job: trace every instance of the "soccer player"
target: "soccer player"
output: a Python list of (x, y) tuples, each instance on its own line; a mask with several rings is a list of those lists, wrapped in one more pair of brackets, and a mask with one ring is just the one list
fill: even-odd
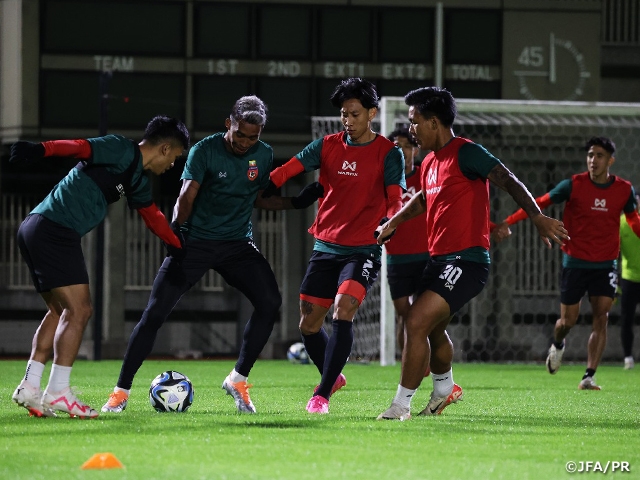
[(278, 197), (263, 199), (259, 194), (268, 184), (273, 161), (273, 149), (259, 139), (267, 120), (267, 108), (264, 102), (256, 96), (244, 96), (237, 100), (225, 122), (226, 132), (213, 134), (196, 143), (190, 151), (182, 176), (183, 184), (173, 212), (173, 222), (186, 238), (185, 255), (181, 258), (174, 255), (166, 257), (154, 281), (148, 304), (140, 320), (132, 332), (116, 386), (101, 411), (121, 413), (126, 407), (135, 374), (151, 351), (158, 331), (182, 296), (210, 269), (217, 271), (229, 285), (236, 288), (246, 296), (255, 308), (245, 328), (239, 357), (234, 369), (223, 381), (222, 388), (233, 397), (239, 413), (256, 413), (249, 395), (248, 375), (271, 334), (281, 303), (281, 297), (272, 268), (253, 242), (251, 216), (254, 206), (270, 209), (306, 208), (322, 195), (322, 188), (317, 184), (308, 185), (297, 197)]
[[(380, 269), (381, 247), (377, 245), (372, 235), (378, 225), (400, 209), (402, 192), (405, 187), (403, 154), (390, 140), (371, 131), (371, 122), (378, 112), (379, 99), (374, 84), (361, 78), (348, 78), (339, 84), (331, 96), (331, 104), (339, 110), (345, 131), (315, 140), (285, 164), (271, 173), (271, 186), (264, 193), (270, 195), (290, 178), (300, 173), (320, 169), (319, 181), (325, 189), (324, 198), (319, 201), (317, 216), (309, 231), (315, 238), (314, 249), (300, 289), (300, 329), (306, 350), (321, 374), (321, 379), (306, 407), (309, 413), (328, 414), (330, 396), (347, 383), (341, 372), (349, 357), (353, 342), (353, 320), (360, 305), (376, 279)], [(324, 317), (334, 303), (332, 334), (330, 339), (323, 328)]]
[[(608, 172), (614, 162), (615, 144), (607, 137), (592, 137), (585, 144), (587, 171), (562, 181), (548, 193), (535, 200), (542, 210), (552, 204), (566, 202), (563, 219), (572, 237), (563, 247), (563, 263), (560, 301), (560, 317), (555, 324), (553, 341), (546, 360), (546, 367), (550, 374), (555, 374), (560, 367), (565, 347), (565, 338), (578, 320), (581, 298), (588, 292), (592, 310), (592, 331), (588, 341), (587, 368), (578, 386), (582, 390), (601, 390), (593, 380), (606, 344), (608, 315), (613, 303), (617, 284), (617, 260), (620, 250), (620, 215), (624, 212), (625, 217), (636, 236), (640, 236), (640, 217), (636, 211), (636, 201), (633, 188), (629, 182)], [(507, 218), (502, 224), (502, 228), (516, 223), (524, 218), (524, 212), (519, 210)]]
[[(81, 238), (99, 224), (107, 216), (107, 206), (126, 196), (129, 207), (137, 210), (150, 230), (164, 241), (169, 251), (179, 254), (182, 250), (181, 238), (175, 234), (164, 216), (152, 201), (151, 186), (143, 171), (161, 174), (172, 167), (177, 158), (189, 147), (189, 134), (183, 123), (173, 118), (158, 116), (150, 121), (139, 145), (119, 135), (77, 140), (59, 140), (36, 143), (20, 141), (12, 145), (10, 161), (34, 160), (53, 156), (77, 158), (81, 160), (53, 189), (47, 197), (31, 211), (18, 229), (18, 242), (21, 253), (30, 270), (36, 291), (41, 295), (48, 309), (33, 338), (31, 354), (24, 378), (13, 394), (13, 400), (37, 416), (55, 416), (56, 410), (84, 418), (97, 418), (98, 412), (79, 400), (70, 387), (70, 375), (82, 338), (83, 333), (92, 312), (88, 275), (81, 246)], [(43, 394), (40, 386), (45, 364), (53, 350), (53, 363), (48, 384)]]
[[(418, 283), (429, 258), (425, 215), (421, 215), (410, 220), (397, 228), (394, 237), (385, 244), (387, 256), (387, 277), (390, 291), (396, 314), (396, 332), (398, 351), (402, 352), (404, 345), (404, 325), (413, 297), (417, 292)], [(420, 190), (420, 167), (414, 164), (414, 160), (418, 152), (418, 144), (405, 126), (393, 131), (387, 138), (393, 142), (402, 150), (404, 158), (404, 170), (407, 190), (403, 193), (402, 198), (403, 206)]]
[[(621, 280), (620, 284), (621, 290), (620, 304), (621, 308), (621, 338), (624, 354), (624, 369), (634, 369), (633, 348), (634, 334), (633, 329), (636, 307), (640, 300), (640, 239), (634, 232), (627, 221), (621, 216), (620, 223)], [(637, 211), (640, 212), (640, 195), (636, 192)]]
[(421, 383), (426, 366), (430, 363), (433, 385), (430, 401), (420, 415), (439, 415), (446, 406), (462, 398), (464, 392), (452, 379), (453, 344), (445, 330), (453, 314), (483, 289), (489, 274), (489, 189), (488, 180), (509, 193), (525, 210), (536, 226), (545, 243), (551, 248), (550, 239), (560, 244), (568, 237), (562, 223), (543, 215), (526, 188), (501, 162), (481, 146), (465, 138), (455, 136), (452, 127), (457, 112), (454, 97), (444, 88), (426, 87), (409, 92), (405, 97), (405, 102), (409, 107), (410, 132), (414, 135), (421, 149), (430, 150), (421, 167), (421, 191), (386, 223), (379, 228), (378, 243), (384, 243), (399, 225), (426, 211), (426, 218), (429, 250), (431, 257), (422, 275), (419, 295), (410, 308), (406, 323), (406, 342), (402, 360), (401, 380), (391, 406), (379, 415), (378, 419), (406, 420), (410, 418), (411, 400)]

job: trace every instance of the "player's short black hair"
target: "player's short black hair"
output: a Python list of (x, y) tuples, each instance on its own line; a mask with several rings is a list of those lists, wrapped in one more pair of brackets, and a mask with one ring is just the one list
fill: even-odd
[(354, 77), (342, 81), (335, 89), (330, 98), (332, 105), (337, 108), (341, 108), (344, 102), (351, 99), (358, 99), (365, 109), (379, 108), (379, 99), (375, 85), (369, 81), (361, 78)]
[(408, 127), (404, 126), (401, 126), (392, 131), (387, 137), (389, 140), (394, 141), (399, 137), (403, 137), (407, 138), (408, 142), (414, 147), (419, 146), (415, 138), (409, 131)]
[(189, 149), (190, 143), (190, 135), (184, 123), (177, 119), (172, 117), (161, 115), (157, 115), (148, 123), (144, 134), (143, 139), (148, 141), (153, 145), (157, 145), (165, 141), (170, 141), (181, 144), (185, 150)]
[(593, 146), (600, 146), (611, 155), (614, 155), (616, 149), (615, 144), (612, 140), (606, 137), (597, 137), (593, 136), (587, 141), (585, 145), (585, 150), (588, 151)]
[(443, 126), (448, 127), (452, 126), (457, 114), (457, 109), (455, 99), (447, 89), (433, 86), (434, 87), (425, 87), (410, 91), (410, 92), (404, 96), (406, 105), (415, 107), (424, 118), (437, 117)]
[(267, 121), (267, 115), (268, 109), (266, 104), (258, 97), (254, 95), (247, 96), (243, 96), (235, 102), (230, 114), (230, 119), (235, 123), (242, 121), (249, 124), (261, 126), (265, 125)]

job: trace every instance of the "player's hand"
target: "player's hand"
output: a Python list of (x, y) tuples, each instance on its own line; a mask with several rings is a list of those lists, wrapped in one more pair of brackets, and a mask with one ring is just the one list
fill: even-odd
[(172, 245), (165, 243), (165, 246), (167, 250), (167, 256), (173, 257), (180, 264), (186, 255), (186, 244), (184, 236), (177, 221), (173, 221), (170, 225), (172, 230), (180, 242), (182, 248), (178, 248)]
[(544, 243), (551, 249), (551, 240), (561, 246), (564, 246), (564, 240), (570, 240), (568, 233), (564, 226), (563, 222), (546, 216), (540, 213), (531, 219), (538, 230), (540, 236)]
[[(304, 187), (304, 188), (297, 197), (291, 197), (291, 203), (295, 209), (299, 209), (306, 208), (313, 204), (319, 198), (323, 197), (324, 193), (324, 187), (318, 182), (314, 182)], [(264, 198), (264, 192), (263, 195)]]
[(30, 161), (44, 158), (45, 150), (43, 143), (36, 143), (25, 141), (18, 141), (11, 145), (9, 162), (26, 161), (24, 160)]
[(511, 235), (512, 233), (507, 222), (503, 222), (497, 225), (493, 230), (490, 235), (492, 240), (495, 244), (498, 244), (505, 239)]
[(262, 194), (262, 198), (268, 198), (276, 194), (278, 189), (278, 188), (270, 179), (267, 187), (263, 190)]
[(379, 245), (381, 245), (389, 241), (395, 233), (396, 229), (391, 227), (389, 221), (389, 217), (384, 217), (380, 220), (379, 227), (374, 231), (373, 235)]

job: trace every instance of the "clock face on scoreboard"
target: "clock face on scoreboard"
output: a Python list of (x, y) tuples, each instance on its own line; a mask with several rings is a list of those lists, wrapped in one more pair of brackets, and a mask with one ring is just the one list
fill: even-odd
[[(505, 98), (534, 100), (575, 101), (591, 101), (598, 100), (599, 92), (599, 23), (595, 15), (585, 14), (560, 14), (548, 13), (539, 17), (529, 12), (526, 20), (522, 20), (518, 14), (505, 14), (505, 36), (503, 46), (504, 57), (503, 94)], [(585, 32), (595, 32), (590, 38)], [(592, 25), (596, 19), (596, 26)]]

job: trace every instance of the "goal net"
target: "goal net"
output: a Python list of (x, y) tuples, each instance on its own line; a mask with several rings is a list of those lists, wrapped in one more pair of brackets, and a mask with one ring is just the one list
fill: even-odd
[[(616, 160), (611, 172), (631, 181), (637, 191), (640, 187), (640, 104), (458, 99), (458, 115), (454, 124), (454, 132), (484, 146), (504, 163), (527, 187), (535, 197), (541, 196), (562, 180), (586, 169), (585, 141), (594, 136), (607, 136), (616, 143)], [(455, 347), (455, 361), (542, 361), (546, 356), (559, 312), (559, 283), (561, 267), (561, 253), (557, 245), (548, 250), (541, 241), (533, 224), (528, 219), (512, 227), (513, 236), (491, 249), (492, 262), (489, 280), (483, 292), (454, 316), (448, 328)], [(378, 281), (361, 306), (354, 323), (355, 339), (353, 357), (370, 360), (379, 358), (382, 364), (393, 364), (395, 355), (394, 312), (388, 301), (386, 276), (382, 271)], [(588, 301), (582, 301), (580, 320), (567, 339), (564, 359), (586, 361), (587, 341), (591, 331), (591, 311)], [(373, 128), (385, 135), (400, 125), (408, 123), (406, 106), (402, 97), (382, 97), (378, 124)], [(603, 360), (612, 361), (622, 359), (619, 328), (619, 305), (615, 304), (610, 316), (609, 337)], [(500, 222), (519, 207), (507, 193), (491, 187), (491, 219)], [(315, 139), (343, 128), (339, 117), (313, 117), (312, 130)], [(563, 204), (545, 209), (546, 215), (561, 219)]]

